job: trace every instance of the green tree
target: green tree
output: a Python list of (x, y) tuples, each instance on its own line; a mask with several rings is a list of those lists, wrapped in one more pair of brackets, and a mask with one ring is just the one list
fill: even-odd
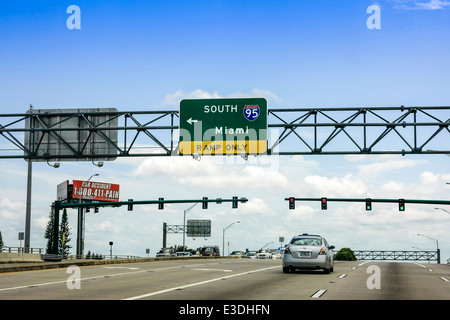
[(337, 252), (334, 258), (335, 258), (335, 260), (354, 261), (356, 261), (357, 260), (355, 255), (353, 251), (349, 248), (341, 248), (338, 253)]
[(56, 252), (53, 252), (53, 240), (54, 222), (55, 218), (53, 209), (52, 209), (49, 214), (49, 220), (47, 224), (45, 233), (44, 238), (47, 239), (46, 249), (46, 253), (49, 254), (56, 254)]
[(70, 242), (70, 234), (71, 236), (70, 227), (68, 221), (67, 210), (65, 209), (64, 208), (61, 220), (59, 235), (59, 244), (58, 248), (62, 251), (60, 251), (64, 259), (68, 258), (69, 252), (69, 250), (73, 247), (69, 244)]
[(0, 251), (1, 253), (1, 249), (4, 245), (2, 238), (2, 235), (0, 230)]

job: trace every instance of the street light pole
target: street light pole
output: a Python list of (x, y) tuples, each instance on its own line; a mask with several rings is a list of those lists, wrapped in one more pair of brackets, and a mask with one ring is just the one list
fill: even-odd
[(268, 242), (268, 243), (264, 245), (261, 249), (263, 249), (268, 245), (274, 242)]
[(438, 240), (430, 237), (426, 235), (418, 233), (417, 235), (423, 236), (432, 240), (435, 240), (436, 241), (437, 249), (437, 264), (440, 264), (440, 251), (438, 243)]
[[(76, 254), (77, 258), (81, 259), (83, 254), (84, 248), (84, 220), (85, 222), (84, 216), (84, 212), (83, 208), (78, 208), (78, 217), (77, 238), (77, 252)], [(97, 174), (93, 174), (87, 181), (88, 182), (95, 176), (99, 176), (98, 172)], [(81, 194), (80, 195), (79, 202), (81, 205), (82, 201)]]
[(224, 255), (225, 251), (224, 247), (225, 241), (225, 231), (229, 228), (234, 224), (236, 223), (240, 223), (240, 221), (236, 221), (232, 223), (231, 224), (224, 228), (223, 229), (223, 252), (222, 256), (226, 256)]
[(186, 227), (186, 213), (188, 213), (194, 206), (198, 204), (198, 202), (196, 203), (190, 207), (188, 209), (184, 210), (184, 214), (183, 227), (183, 250), (187, 249), (185, 247), (185, 243)]

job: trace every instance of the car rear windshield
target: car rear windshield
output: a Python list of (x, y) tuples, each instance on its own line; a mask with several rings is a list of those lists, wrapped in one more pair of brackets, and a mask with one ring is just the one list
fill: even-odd
[(294, 238), (291, 242), (292, 245), (296, 245), (313, 246), (321, 246), (322, 244), (322, 242), (320, 238), (302, 237), (300, 238)]

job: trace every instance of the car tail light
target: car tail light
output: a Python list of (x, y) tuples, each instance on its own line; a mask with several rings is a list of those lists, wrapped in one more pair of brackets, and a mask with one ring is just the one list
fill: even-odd
[(284, 250), (284, 254), (291, 254), (290, 250), (288, 247)]
[(324, 248), (321, 248), (320, 253), (319, 251), (319, 255), (325, 255), (326, 253), (326, 252)]

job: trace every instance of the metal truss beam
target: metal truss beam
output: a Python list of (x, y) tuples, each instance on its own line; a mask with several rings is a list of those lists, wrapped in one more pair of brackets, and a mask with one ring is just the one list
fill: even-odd
[[(268, 155), (328, 155), (353, 154), (450, 154), (450, 107), (446, 106), (402, 107), (374, 107), (286, 109), (269, 109), (269, 121), (268, 126), (269, 148)], [(80, 127), (66, 126), (63, 121), (51, 124), (45, 122), (45, 115), (32, 113), (18, 114), (0, 114), (0, 159), (15, 159), (20, 158), (33, 161), (90, 161), (96, 159), (112, 160), (118, 157), (134, 157), (179, 156), (178, 145), (179, 111), (115, 111), (102, 113), (78, 112), (54, 114), (69, 119), (79, 119)], [(94, 141), (101, 142), (114, 152), (93, 152), (89, 145)], [(66, 152), (53, 154), (44, 148), (49, 140), (56, 144)], [(79, 138), (77, 146), (68, 143), (64, 137), (67, 132), (77, 134)], [(108, 119), (100, 123), (93, 123), (92, 116), (103, 115)], [(115, 143), (106, 132), (117, 131), (118, 139)], [(29, 142), (25, 144), (25, 137), (32, 137)], [(110, 121), (116, 121), (117, 125), (111, 126)], [(36, 124), (27, 127), (26, 123)]]
[(405, 261), (435, 261), (440, 262), (439, 251), (393, 251), (371, 250), (357, 250), (353, 251), (358, 261), (359, 260), (374, 260), (387, 261), (385, 260), (398, 261), (400, 260)]

